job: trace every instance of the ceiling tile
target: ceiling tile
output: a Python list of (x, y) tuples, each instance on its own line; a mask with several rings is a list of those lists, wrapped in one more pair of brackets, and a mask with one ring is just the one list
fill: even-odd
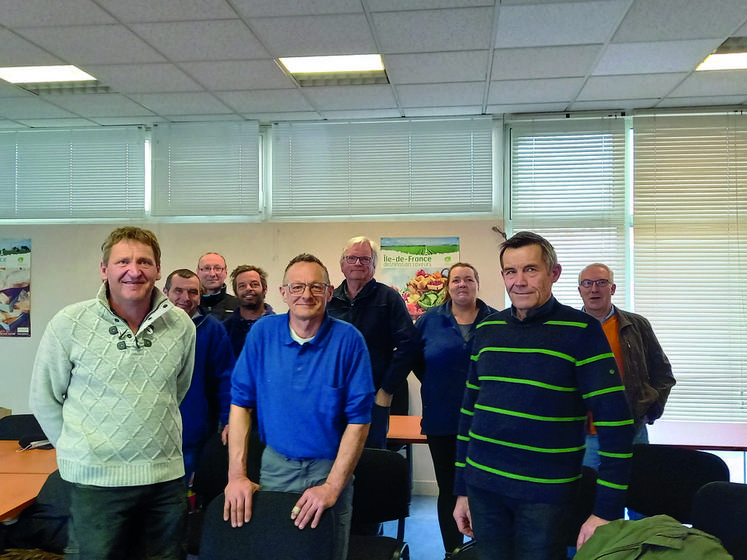
[(10, 119), (28, 119), (32, 114), (34, 118), (74, 118), (76, 116), (35, 96), (28, 96), (30, 97), (5, 98), (0, 105), (0, 117), (4, 117)]
[(468, 50), (483, 50), (493, 47), (491, 40), (493, 8), (465, 8), (403, 12), (386, 12), (373, 14), (374, 27), (384, 53), (426, 52)]
[(178, 21), (227, 18), (236, 17), (236, 14), (225, 0), (142, 0), (96, 0), (99, 4), (111, 12), (121, 21), (131, 23), (162, 21)]
[(186, 114), (204, 114), (209, 115), (231, 113), (230, 109), (209, 93), (171, 93), (169, 94), (136, 94), (129, 97), (157, 114), (164, 116)]
[(376, 46), (367, 24), (365, 15), (354, 15), (306, 16), (299, 17), (263, 18), (251, 20), (252, 26), (273, 55), (278, 57), (347, 54), (367, 54), (376, 52)]
[(567, 110), (567, 105), (563, 103), (522, 104), (498, 105), (489, 105), (487, 109), (489, 113), (495, 114), (508, 113), (516, 114), (529, 113), (554, 112), (561, 112)]
[(609, 99), (629, 99), (662, 98), (674, 88), (687, 74), (681, 73), (674, 73), (670, 74), (658, 74), (615, 76), (594, 77), (590, 78), (578, 96), (578, 101), (589, 101)]
[(64, 62), (28, 41), (5, 29), (0, 28), (0, 58), (0, 66), (23, 66), (46, 65), (54, 65), (63, 63)]
[(215, 95), (239, 113), (303, 112), (314, 109), (311, 105), (297, 89), (282, 89), (280, 90), (267, 90), (243, 92), (220, 92)]
[(356, 110), (333, 111), (324, 111), (325, 118), (332, 120), (367, 119), (392, 118), (397, 118), (401, 116), (398, 110), (394, 109), (354, 109)]
[(584, 78), (568, 78), (564, 79), (544, 79), (532, 80), (498, 81), (491, 82), (488, 98), (488, 105), (525, 104), (530, 103), (569, 102), (573, 100), (580, 89), (584, 84)]
[(246, 115), (245, 118), (249, 120), (257, 120), (262, 123), (283, 122), (301, 121), (320, 120), (320, 114), (316, 112), (280, 112), (274, 113), (253, 113), (250, 115)]
[(586, 76), (591, 70), (601, 48), (598, 44), (590, 46), (573, 46), (543, 47), (516, 49), (497, 49), (495, 52), (491, 80), (502, 80), (544, 78), (577, 77)]
[(166, 63), (156, 63), (152, 64), (124, 64), (100, 66), (96, 65), (86, 66), (85, 70), (90, 73), (105, 85), (111, 87), (113, 91), (120, 93), (188, 92), (203, 91), (202, 87), (176, 66)]
[(656, 107), (679, 107), (702, 106), (735, 106), (747, 104), (747, 94), (730, 96), (722, 96), (684, 97), (668, 97), (660, 102)]
[(747, 94), (747, 70), (739, 70), (737, 71), (707, 71), (695, 72), (682, 82), (671, 94), (674, 97), (683, 97), (704, 96), (711, 97), (725, 95), (743, 95)]
[(96, 25), (94, 26), (76, 26), (49, 28), (27, 28), (22, 30), (22, 34), (27, 38), (59, 56), (66, 61), (77, 65), (94, 64), (159, 62), (165, 59), (126, 28), (120, 25)]
[(319, 111), (331, 110), (372, 109), (392, 108), (396, 107), (394, 98), (390, 86), (384, 85), (371, 85), (367, 86), (309, 87), (304, 89), (304, 94)]
[(613, 38), (613, 42), (626, 42), (659, 41), (685, 39), (726, 38), (735, 30), (735, 26), (742, 25), (747, 17), (747, 9), (743, 0), (635, 0)]
[(141, 125), (146, 125), (144, 126), (167, 122), (166, 120), (156, 115), (150, 114), (151, 115), (131, 116), (122, 117), (118, 116), (111, 116), (91, 117), (91, 120), (100, 125), (105, 126)]
[(169, 115), (168, 120), (170, 122), (188, 123), (193, 122), (212, 122), (239, 121), (246, 120), (239, 115), (233, 114), (211, 114), (197, 113), (193, 114), (185, 113), (187, 114), (173, 115)]
[(431, 53), (400, 55), (387, 55), (383, 58), (387, 73), (392, 83), (405, 84), (481, 81), (486, 79), (487, 68), (489, 51), (461, 51), (457, 52)]
[(250, 18), (280, 16), (313, 15), (337, 14), (346, 13), (362, 13), (361, 0), (240, 0), (233, 0), (233, 4), (241, 14)]
[[(481, 108), (478, 104), (473, 106), (443, 107), (439, 109), (438, 116), (449, 116), (472, 115), (481, 115)], [(405, 117), (431, 117), (435, 115), (432, 107), (409, 107), (405, 109)]]
[(660, 100), (657, 98), (645, 98), (641, 99), (624, 99), (600, 101), (579, 101), (572, 104), (568, 110), (575, 111), (609, 111), (612, 113), (618, 111), (631, 111), (635, 109), (650, 108), (655, 107)]
[(196, 21), (182, 22), (139, 24), (131, 26), (134, 31), (171, 61), (225, 60), (269, 58), (269, 54), (247, 26), (239, 19), (227, 20)]
[(295, 85), (278, 67), (272, 60), (245, 60), (243, 61), (204, 62), (190, 62), (180, 64), (181, 68), (197, 81), (213, 91), (227, 91), (245, 89), (270, 89), (287, 87), (291, 89)]
[[(604, 43), (608, 39), (630, 3), (626, 0), (614, 0), (568, 3), (537, 4), (516, 6), (502, 6), (499, 13), (498, 26), (495, 46), (499, 48)], [(541, 29), (542, 33), (537, 33), (536, 29)]]
[(2, 0), (2, 25), (9, 27), (29, 27), (98, 24), (115, 23), (114, 18), (96, 4), (90, 0)]
[(77, 118), (45, 119), (41, 118), (39, 119), (23, 119), (18, 121), (30, 128), (47, 128), (51, 127), (68, 128), (91, 127), (96, 124), (90, 120), (82, 118)]
[(20, 122), (3, 119), (0, 118), (0, 130), (13, 130), (26, 128), (26, 126)]
[(480, 82), (471, 83), (451, 84), (440, 84), (436, 87), (421, 85), (403, 85), (396, 88), (402, 107), (455, 106), (481, 106), (486, 85)]
[(134, 102), (124, 96), (117, 94), (78, 94), (76, 95), (58, 95), (50, 96), (50, 99), (57, 105), (75, 114), (80, 115), (103, 117), (108, 116), (130, 116), (151, 115), (150, 111)]
[(678, 72), (691, 72), (720, 44), (719, 40), (708, 39), (689, 41), (668, 41), (648, 43), (626, 43), (610, 44), (604, 52), (593, 73), (595, 75), (636, 74)]
[(371, 12), (380, 11), (393, 11), (416, 10), (471, 7), (494, 6), (494, 0), (368, 0), (367, 3)]

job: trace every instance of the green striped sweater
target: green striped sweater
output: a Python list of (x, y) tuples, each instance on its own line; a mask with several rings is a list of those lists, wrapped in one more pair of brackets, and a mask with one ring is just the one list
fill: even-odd
[(477, 328), (470, 371), (463, 403), (457, 449), (457, 476), (455, 490), (458, 495), (466, 495), (466, 485), (514, 498), (555, 503), (573, 500), (584, 451), (584, 423), (588, 411), (592, 411), (599, 436), (601, 462), (594, 513), (605, 519), (615, 519), (622, 515), (629, 472), (633, 431), (632, 421), (613, 354), (599, 322), (587, 314), (561, 304), (552, 298), (523, 321), (518, 320), (509, 309), (491, 315)]

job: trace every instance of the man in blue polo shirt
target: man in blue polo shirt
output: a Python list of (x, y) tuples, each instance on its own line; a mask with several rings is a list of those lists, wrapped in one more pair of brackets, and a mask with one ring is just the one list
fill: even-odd
[(374, 393), (370, 359), (363, 336), (353, 326), (326, 315), (326, 305), (333, 293), (326, 267), (314, 255), (302, 254), (291, 260), (286, 268), (280, 292), (289, 309), (287, 314), (267, 316), (250, 330), (234, 370), (229, 428), (229, 473), (225, 496), (224, 519), (236, 527), (250, 520), (252, 512), (252, 496), (259, 486), (246, 476), (246, 457), (252, 410), (256, 408), (260, 438), (266, 444), (260, 476), (263, 490), (302, 492), (302, 496), (290, 513), (299, 529), (317, 526), (324, 510), (334, 508), (337, 521), (333, 559), (345, 560), (352, 507), (352, 476), (369, 430)]

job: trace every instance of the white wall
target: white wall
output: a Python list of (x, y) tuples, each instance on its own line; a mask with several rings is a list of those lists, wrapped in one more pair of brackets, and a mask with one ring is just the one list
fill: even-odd
[[(269, 274), (268, 301), (280, 312), (287, 311), (277, 292), (283, 270), (289, 259), (301, 252), (311, 252), (328, 266), (334, 285), (342, 280), (338, 262), (343, 243), (352, 236), (365, 235), (373, 238), (407, 236), (459, 236), (461, 245), (461, 259), (476, 265), (481, 276), (481, 297), (496, 308), (503, 308), (503, 285), (499, 277), (497, 258), (498, 237), (490, 228), (501, 223), (491, 220), (428, 222), (364, 222), (225, 224), (146, 224), (158, 237), (162, 251), (162, 277), (177, 268), (194, 268), (200, 255), (209, 251), (217, 251), (226, 257), (229, 271), (238, 264), (254, 264), (263, 267)], [(31, 338), (0, 338), (0, 405), (10, 408), (16, 413), (28, 412), (29, 380), (38, 341), (47, 322), (62, 307), (73, 302), (92, 298), (100, 284), (99, 264), (101, 256), (100, 247), (104, 239), (118, 224), (90, 225), (36, 225), (0, 226), (0, 238), (32, 238)], [(414, 482), (417, 493), (435, 493), (434, 477), (427, 448), (416, 444)], [(419, 383), (411, 376), (412, 414), (420, 414)]]

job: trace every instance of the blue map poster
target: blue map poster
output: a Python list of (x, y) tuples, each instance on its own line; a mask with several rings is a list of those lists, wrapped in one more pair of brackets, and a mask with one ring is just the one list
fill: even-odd
[(30, 290), (31, 268), (31, 239), (0, 239), (0, 337), (27, 337), (31, 336), (30, 325)]

